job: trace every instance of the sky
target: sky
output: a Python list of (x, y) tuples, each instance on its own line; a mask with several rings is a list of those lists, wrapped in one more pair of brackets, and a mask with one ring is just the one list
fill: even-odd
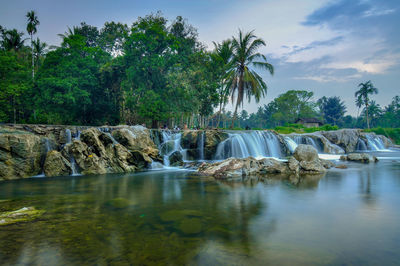
[(189, 23), (198, 29), (199, 39), (211, 50), (213, 41), (219, 42), (236, 35), (239, 29), (246, 31), (254, 30), (255, 34), (266, 41), (266, 46), (260, 50), (276, 68), (273, 77), (265, 72), (259, 72), (267, 83), (269, 89), (266, 97), (257, 104), (253, 102), (244, 104), (244, 109), (254, 113), (260, 105), (266, 104), (287, 90), (310, 90), (314, 92), (314, 101), (323, 96), (340, 96), (346, 103), (348, 114), (356, 115), (358, 111), (354, 103), (354, 94), (359, 83), (371, 80), (380, 93), (372, 98), (383, 107), (387, 105), (395, 95), (400, 95), (400, 29), (400, 0), (253, 0), (249, 1), (207, 0), (192, 1), (188, 0), (115, 0), (111, 1), (101, 0), (71, 0), (67, 1), (49, 0), (16, 0), (10, 1), (0, 0), (0, 25), (7, 28), (15, 28), (25, 32), (26, 24), (25, 12), (32, 10), (36, 10), (40, 22), (37, 37), (51, 45), (57, 45), (61, 42), (57, 34), (64, 33), (67, 29), (84, 21), (88, 24), (100, 27), (107, 21), (121, 22), (130, 25), (139, 17), (159, 11), (171, 21), (179, 15), (187, 19)]

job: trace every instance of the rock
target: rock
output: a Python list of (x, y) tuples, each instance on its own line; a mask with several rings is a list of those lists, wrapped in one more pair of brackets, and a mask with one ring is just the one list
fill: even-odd
[(134, 126), (132, 127), (126, 127), (119, 129), (117, 129), (112, 132), (112, 136), (121, 144), (129, 150), (133, 151), (134, 150), (143, 152), (150, 157), (154, 159), (159, 159), (158, 157), (159, 153), (157, 148), (150, 135), (150, 131), (144, 127), (140, 126)]
[(347, 169), (348, 168), (347, 165), (341, 164), (337, 165), (336, 164), (335, 168), (342, 169)]
[(57, 176), (70, 175), (72, 171), (70, 162), (65, 158), (64, 158), (60, 152), (53, 150), (47, 153), (45, 161), (43, 168), (46, 176)]
[(183, 131), (181, 139), (181, 145), (183, 149), (187, 149), (191, 150), (192, 149), (197, 150), (198, 146), (198, 139), (199, 133), (203, 132), (205, 131), (191, 130), (186, 130), (184, 131)]
[(172, 153), (169, 157), (170, 166), (182, 166), (183, 164), (183, 158), (182, 154), (178, 151), (176, 151)]
[(353, 152), (356, 148), (357, 143), (360, 135), (360, 130), (356, 129), (339, 129), (341, 130), (331, 131), (322, 131), (321, 134), (325, 137), (332, 143), (337, 145), (344, 149), (346, 153)]
[(41, 165), (40, 165), (42, 154), (41, 144), (42, 142), (40, 137), (31, 133), (12, 129), (10, 130), (6, 130), (2, 129), (0, 132), (0, 180), (7, 179), (15, 179), (28, 177), (36, 175), (41, 172)]
[(322, 173), (326, 171), (325, 165), (326, 166), (330, 168), (329, 164), (324, 161), (320, 159), (319, 159), (317, 151), (313, 146), (301, 144), (295, 149), (293, 157), (299, 162), (300, 170), (300, 172), (305, 173)]
[(204, 152), (204, 156), (206, 160), (212, 160), (216, 152), (218, 144), (225, 140), (229, 137), (228, 133), (222, 131), (216, 130), (206, 130), (205, 133), (205, 141)]
[(347, 161), (351, 161), (365, 163), (378, 162), (379, 160), (374, 156), (369, 154), (363, 153), (352, 153), (350, 154), (341, 156), (340, 159), (340, 160)]
[(42, 210), (37, 210), (33, 207), (24, 207), (20, 209), (15, 211), (4, 212), (0, 213), (0, 226), (3, 226), (12, 224), (20, 222), (24, 222), (31, 221), (37, 218), (43, 214), (45, 212)]

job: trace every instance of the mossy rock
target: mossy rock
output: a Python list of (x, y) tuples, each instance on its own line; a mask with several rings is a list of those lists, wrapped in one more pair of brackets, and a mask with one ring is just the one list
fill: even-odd
[(160, 214), (160, 217), (163, 222), (171, 222), (183, 219), (185, 215), (179, 210), (169, 210), (171, 211), (166, 211)]
[(123, 198), (115, 198), (107, 202), (107, 205), (113, 208), (118, 209), (123, 209), (128, 207), (132, 204), (127, 199)]
[(33, 207), (24, 207), (18, 210), (0, 213), (0, 226), (4, 225), (8, 225), (20, 222), (24, 222), (31, 221), (37, 218), (43, 214), (45, 212), (42, 210), (37, 210)]
[(186, 218), (182, 220), (182, 221), (179, 225), (179, 230), (185, 234), (191, 235), (193, 234), (197, 234), (201, 232), (202, 232), (203, 228), (201, 220), (198, 218)]

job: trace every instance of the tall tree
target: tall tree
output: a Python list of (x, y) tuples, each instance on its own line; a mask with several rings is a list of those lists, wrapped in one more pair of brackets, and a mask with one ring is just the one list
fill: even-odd
[(339, 124), (337, 123), (342, 120), (346, 111), (346, 107), (343, 101), (338, 97), (328, 97), (328, 98), (324, 96), (317, 101), (317, 103), (323, 116), (327, 123), (334, 125), (335, 125)]
[(231, 66), (231, 60), (233, 55), (232, 42), (231, 40), (225, 40), (220, 44), (214, 43), (215, 49), (211, 55), (217, 74), (219, 82), (218, 86), (219, 104), (219, 111), (218, 113), (217, 128), (220, 124), (222, 108), (226, 105), (230, 91), (230, 88), (226, 85), (228, 85), (227, 78), (227, 74)]
[(359, 90), (355, 93), (357, 107), (365, 106), (367, 124), (368, 130), (370, 127), (369, 120), (368, 107), (370, 103), (370, 100), (369, 95), (371, 94), (375, 94), (379, 93), (377, 88), (373, 86), (372, 82), (370, 80), (364, 83), (360, 83), (358, 86)]
[(34, 79), (34, 73), (35, 75), (34, 68), (34, 62), (33, 39), (33, 35), (36, 34), (37, 30), (37, 27), (40, 23), (37, 17), (36, 12), (32, 10), (26, 14), (27, 20), (27, 31), (30, 36), (31, 42), (32, 61), (32, 79)]
[(9, 30), (3, 29), (1, 33), (2, 33), (2, 37), (1, 44), (4, 50), (8, 51), (12, 50), (16, 52), (20, 50), (24, 47), (24, 43), (26, 39), (23, 39), (23, 33), (19, 32), (15, 29)]
[(231, 129), (234, 125), (234, 122), (237, 118), (237, 111), (239, 106), (243, 104), (244, 97), (247, 96), (249, 103), (253, 95), (257, 103), (260, 99), (260, 98), (265, 96), (268, 88), (267, 85), (259, 75), (252, 69), (249, 67), (257, 67), (261, 69), (268, 70), (272, 76), (275, 70), (272, 65), (268, 63), (266, 57), (258, 52), (259, 48), (266, 45), (263, 40), (254, 35), (253, 31), (244, 34), (240, 29), (238, 37), (233, 37), (232, 43), (233, 49), (233, 60), (232, 58), (233, 67), (229, 73), (230, 84), (232, 100), (234, 99), (235, 93), (237, 97), (234, 115), (232, 120)]
[(46, 54), (48, 45), (44, 42), (41, 42), (39, 38), (37, 38), (37, 39), (33, 41), (33, 50), (35, 61), (36, 66), (39, 67), (42, 59), (45, 54)]

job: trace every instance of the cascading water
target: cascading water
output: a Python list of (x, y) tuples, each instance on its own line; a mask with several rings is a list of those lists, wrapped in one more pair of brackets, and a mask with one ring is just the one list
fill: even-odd
[(365, 135), (367, 140), (367, 145), (370, 150), (377, 150), (375, 151), (385, 150), (385, 146), (380, 138), (374, 135), (367, 134)]
[(293, 154), (298, 145), (294, 140), (289, 137), (285, 136), (284, 139), (289, 149)]
[(185, 153), (180, 144), (182, 135), (180, 132), (176, 133), (171, 131), (163, 130), (162, 133), (162, 139), (163, 141), (160, 146), (160, 150), (163, 157), (163, 161), (164, 165), (168, 167), (170, 164), (169, 158), (174, 152), (179, 151), (182, 155), (184, 160), (186, 159), (185, 157)]
[[(77, 166), (74, 158), (72, 154), (70, 154), (70, 159), (72, 174), (72, 176), (79, 175), (79, 173), (77, 169)], [(66, 144), (72, 143), (72, 137), (70, 129), (67, 129), (65, 130), (66, 134)]]
[(199, 160), (204, 160), (204, 149), (205, 137), (205, 133), (206, 132), (202, 131), (200, 137), (198, 141), (198, 148), (197, 148), (199, 152)]
[(310, 145), (314, 147), (317, 151), (321, 152), (322, 150), (320, 146), (316, 144), (315, 140), (309, 136), (306, 136), (296, 135), (292, 137), (294, 141), (297, 145), (302, 144)]
[(217, 159), (225, 159), (230, 157), (241, 158), (245, 158), (250, 156), (257, 157), (275, 157), (279, 158), (282, 154), (279, 140), (273, 133), (266, 131), (254, 131), (250, 132), (229, 133), (229, 138), (225, 140), (218, 145), (215, 157)]
[(359, 151), (364, 151), (368, 150), (368, 148), (365, 142), (365, 141), (360, 138), (359, 138), (356, 146), (356, 150)]

